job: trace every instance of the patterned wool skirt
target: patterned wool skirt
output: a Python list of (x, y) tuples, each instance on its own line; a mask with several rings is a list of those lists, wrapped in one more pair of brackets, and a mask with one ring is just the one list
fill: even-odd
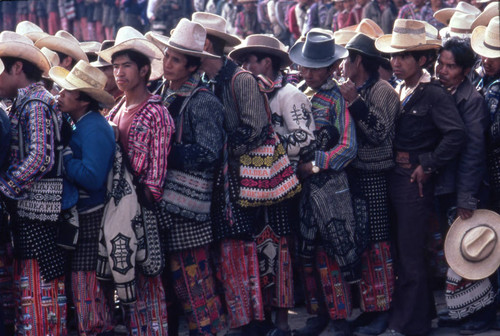
[(216, 291), (215, 280), (210, 263), (210, 257), (208, 245), (200, 247), (188, 249), (170, 254), (170, 270), (172, 274), (173, 285), (176, 295), (181, 302), (188, 321), (189, 330), (193, 333), (199, 335), (213, 335), (222, 330), (225, 326), (225, 318), (221, 301)]

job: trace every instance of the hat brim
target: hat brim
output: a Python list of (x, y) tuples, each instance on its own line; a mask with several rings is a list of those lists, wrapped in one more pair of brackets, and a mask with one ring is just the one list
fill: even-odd
[(40, 39), (46, 37), (51, 36), (47, 33), (43, 32), (31, 32), (24, 34), (27, 37), (31, 39), (34, 43)]
[(456, 8), (444, 8), (435, 12), (434, 15), (433, 15), (436, 20), (443, 24), (448, 25), (450, 20), (453, 15), (457, 10)]
[(450, 30), (450, 27), (443, 27), (439, 32), (439, 34), (441, 38), (442, 39), (446, 37), (458, 37), (462, 39), (469, 38), (471, 37), (471, 33), (457, 33)]
[(322, 68), (327, 67), (335, 63), (335, 62), (348, 56), (348, 50), (341, 46), (335, 44), (335, 50), (334, 54), (330, 57), (323, 59), (314, 59), (308, 58), (303, 56), (302, 52), (302, 48), (305, 42), (298, 42), (290, 49), (289, 54), (291, 60), (298, 65), (310, 68)]
[(496, 50), (489, 48), (485, 45), (485, 34), (487, 27), (483, 26), (479, 26), (474, 29), (471, 36), (471, 46), (475, 53), (481, 56), (488, 58), (500, 58), (500, 50)]
[(11, 57), (20, 58), (28, 61), (32, 63), (45, 73), (43, 74), (48, 74), (48, 72), (51, 67), (49, 60), (46, 57), (41, 51), (40, 49), (34, 46), (19, 42), (12, 41), (10, 42), (0, 42), (0, 57), (6, 56)]
[(405, 48), (395, 48), (391, 46), (392, 34), (387, 34), (380, 37), (375, 40), (375, 45), (378, 50), (384, 53), (391, 54), (404, 52), (411, 51), (415, 51), (436, 49), (440, 48), (441, 44), (441, 40), (426, 40), (426, 44), (421, 44)]
[(146, 38), (158, 47), (162, 46), (163, 48), (162, 52), (164, 53), (167, 48), (172, 49), (186, 55), (203, 58), (211, 58), (215, 59), (220, 58), (220, 56), (214, 55), (205, 51), (197, 51), (180, 47), (181, 46), (172, 45), (170, 42), (170, 38), (166, 36), (161, 35), (152, 33), (148, 33)]
[(479, 26), (487, 26), (491, 20), (492, 19), (496, 16), (499, 16), (500, 6), (500, 5), (497, 0), (496, 3), (495, 1), (496, 7), (493, 5), (491, 8), (487, 8), (481, 13), (476, 17), (471, 26), (472, 30)]
[(55, 36), (47, 36), (37, 40), (35, 43), (36, 48), (40, 48), (45, 47), (51, 50), (61, 52), (71, 57), (76, 60), (83, 60), (88, 62), (88, 57), (79, 45), (67, 39)]
[(90, 63), (91, 66), (99, 68), (102, 67), (111, 66), (113, 65), (105, 61), (100, 58), (97, 58), (99, 59), (95, 61)]
[(292, 64), (292, 62), (287, 52), (266, 46), (260, 46), (254, 45), (256, 46), (243, 46), (237, 47), (229, 53), (229, 57), (234, 60), (241, 60), (244, 56), (255, 52), (267, 54), (278, 57), (280, 60), (280, 67), (283, 69)]
[(205, 28), (206, 30), (207, 35), (211, 35), (221, 39), (225, 41), (226, 46), (235, 46), (240, 45), (242, 41), (237, 37), (233, 35), (221, 32), (220, 31), (209, 28)]
[(444, 249), (446, 259), (448, 264), (453, 271), (465, 279), (474, 280), (484, 279), (494, 273), (500, 265), (500, 240), (497, 241), (493, 251), (484, 261), (474, 262), (466, 260), (460, 250), (460, 244), (465, 233), (469, 230), (479, 225), (487, 223), (496, 233), (497, 239), (500, 239), (500, 216), (493, 211), (480, 209), (475, 211), (472, 217), (468, 219), (457, 218), (449, 229), (445, 240)]
[(49, 74), (50, 78), (62, 88), (66, 90), (71, 91), (78, 90), (84, 92), (94, 99), (101, 103), (107, 107), (112, 107), (115, 103), (114, 97), (103, 89), (99, 89), (90, 87), (78, 87), (67, 81), (66, 78), (70, 72), (66, 69), (62, 67), (57, 66), (50, 69)]

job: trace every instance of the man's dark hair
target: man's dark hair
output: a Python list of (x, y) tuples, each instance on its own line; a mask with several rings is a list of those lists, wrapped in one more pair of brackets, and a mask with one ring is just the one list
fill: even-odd
[(77, 99), (77, 100), (82, 101), (89, 102), (86, 112), (93, 111), (98, 111), (100, 107), (99, 102), (95, 99), (90, 96), (86, 93), (82, 91), (77, 91), (79, 92), (79, 96)]
[(187, 61), (185, 67), (186, 69), (192, 66), (195, 66), (196, 68), (194, 72), (196, 72), (199, 68), (201, 65), (201, 58), (196, 56), (188, 55), (185, 54), (184, 56), (185, 56)]
[(348, 56), (351, 62), (354, 62), (358, 54), (361, 58), (361, 63), (366, 72), (371, 76), (374, 76), (378, 74), (378, 71), (381, 61), (375, 57), (371, 57), (352, 49), (349, 49), (349, 56)]
[(4, 64), (6, 72), (10, 73), (14, 64), (19, 60), (23, 65), (22, 69), (28, 80), (37, 82), (41, 80), (42, 78), (43, 71), (34, 64), (29, 61), (20, 58), (5, 56), (7, 57), (1, 57), (1, 59)]
[(112, 57), (112, 64), (116, 58), (122, 56), (128, 56), (132, 62), (134, 62), (137, 66), (139, 70), (143, 67), (146, 66), (149, 68), (145, 78), (147, 83), (151, 74), (151, 62), (149, 58), (145, 55), (141, 53), (134, 50), (128, 49), (124, 49), (126, 50), (119, 51), (113, 54)]
[(452, 53), (456, 64), (464, 70), (473, 67), (476, 61), (475, 54), (471, 47), (469, 39), (462, 39), (458, 37), (453, 37), (448, 39), (440, 49), (439, 54), (444, 50), (446, 50)]
[(207, 35), (207, 39), (212, 43), (214, 51), (214, 54), (218, 56), (223, 56), (224, 54), (224, 48), (226, 44), (226, 43), (223, 39), (216, 37), (212, 35)]
[(66, 57), (70, 57), (72, 60), (71, 64), (71, 68), (72, 68), (76, 65), (77, 61), (77, 60), (70, 56), (64, 53), (59, 51), (55, 51), (58, 56), (60, 61), (62, 62)]
[(411, 56), (418, 62), (421, 57), (425, 57), (426, 61), (422, 68), (427, 68), (435, 62), (437, 55), (436, 50), (434, 49), (429, 49), (431, 50), (426, 50), (406, 51), (401, 53), (395, 54), (391, 54), (395, 56), (398, 55), (405, 57)]
[(258, 63), (259, 62), (268, 56), (271, 60), (273, 73), (275, 74), (279, 72), (281, 67), (281, 60), (279, 57), (263, 52), (253, 52), (247, 55), (255, 55), (257, 59)]

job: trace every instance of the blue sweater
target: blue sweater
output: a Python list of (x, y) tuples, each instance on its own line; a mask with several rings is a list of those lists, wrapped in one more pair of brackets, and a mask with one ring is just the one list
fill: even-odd
[(66, 176), (78, 187), (80, 195), (77, 205), (78, 211), (83, 211), (104, 203), (106, 192), (106, 184), (108, 173), (112, 167), (114, 157), (115, 141), (113, 130), (104, 117), (97, 112), (89, 112), (77, 121), (71, 138), (70, 145), (73, 155), (64, 155), (64, 164), (66, 171)]

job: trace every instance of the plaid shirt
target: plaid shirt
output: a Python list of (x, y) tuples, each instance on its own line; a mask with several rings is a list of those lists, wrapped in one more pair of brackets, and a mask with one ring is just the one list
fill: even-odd
[[(140, 177), (140, 181), (148, 187), (157, 201), (161, 199), (167, 171), (167, 157), (170, 149), (171, 139), (175, 129), (173, 121), (167, 109), (162, 105), (161, 96), (153, 95), (149, 99), (143, 109), (136, 114), (130, 128), (129, 137), (129, 150), (127, 155), (133, 171), (133, 174)], [(121, 102), (114, 107), (107, 116), (110, 121), (120, 112), (120, 108), (125, 101), (126, 97), (124, 97)]]

